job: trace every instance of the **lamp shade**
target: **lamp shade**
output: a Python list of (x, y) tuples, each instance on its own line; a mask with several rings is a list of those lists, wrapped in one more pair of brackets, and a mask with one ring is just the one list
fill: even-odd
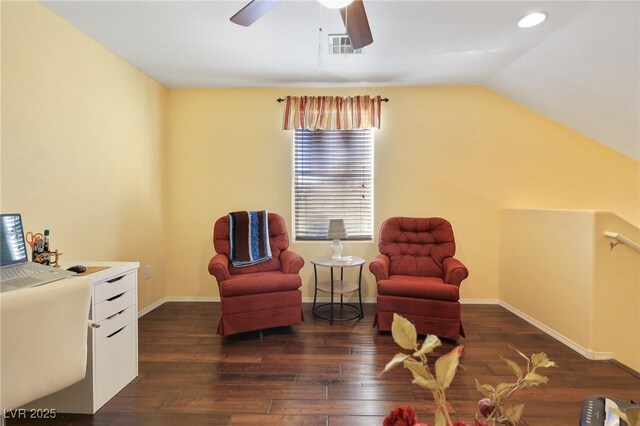
[(353, 0), (319, 0), (319, 3), (328, 8), (336, 9), (345, 7), (349, 5)]
[(330, 219), (329, 223), (328, 238), (331, 239), (343, 239), (347, 237), (347, 233), (343, 219)]

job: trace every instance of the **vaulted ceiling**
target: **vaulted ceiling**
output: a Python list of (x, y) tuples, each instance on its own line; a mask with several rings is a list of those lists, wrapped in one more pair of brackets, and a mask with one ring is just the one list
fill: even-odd
[[(321, 7), (315, 0), (283, 1), (251, 26), (241, 27), (230, 22), (229, 18), (249, 1), (45, 1), (44, 5), (133, 66), (168, 87), (333, 87), (447, 85), (479, 85), (489, 88), (628, 156), (640, 161), (640, 1), (400, 1), (364, 0), (374, 42), (357, 55), (329, 55), (328, 34), (344, 33), (344, 25), (338, 11)], [(529, 11), (548, 11), (549, 19), (537, 27), (522, 30), (516, 26), (517, 20)]]

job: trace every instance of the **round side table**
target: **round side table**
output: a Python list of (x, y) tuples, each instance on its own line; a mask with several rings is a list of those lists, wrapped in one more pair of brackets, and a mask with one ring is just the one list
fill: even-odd
[[(364, 318), (362, 302), (361, 285), (362, 269), (366, 259), (353, 256), (349, 256), (336, 260), (329, 258), (315, 258), (310, 261), (314, 265), (315, 285), (314, 299), (312, 312), (315, 317), (329, 321), (331, 326), (335, 322), (350, 321), (359, 318)], [(347, 307), (354, 311), (355, 315), (345, 318), (334, 318), (334, 295), (340, 294), (340, 309)], [(358, 277), (357, 282), (344, 280), (344, 269), (359, 266)], [(344, 303), (343, 299), (344, 295), (356, 291), (358, 292), (359, 300), (359, 305), (348, 303)], [(330, 280), (318, 282), (318, 267), (323, 267), (330, 268)], [(330, 303), (316, 304), (318, 291), (330, 293)], [(330, 312), (328, 317), (320, 313), (319, 310), (328, 305)], [(334, 279), (334, 268), (340, 268), (340, 280)]]

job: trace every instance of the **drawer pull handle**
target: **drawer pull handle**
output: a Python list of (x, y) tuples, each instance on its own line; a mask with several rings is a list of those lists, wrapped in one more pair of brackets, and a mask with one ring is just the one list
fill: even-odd
[(122, 314), (127, 308), (124, 309), (116, 313), (111, 316), (107, 317), (106, 319), (110, 320)]
[(110, 338), (115, 335), (122, 331), (122, 330), (127, 327), (125, 326), (123, 327), (111, 334), (105, 337)]
[(117, 282), (118, 281), (125, 277), (125, 275), (124, 275), (117, 277), (107, 281), (109, 283)]
[(106, 301), (112, 301), (119, 298), (123, 296), (126, 292), (124, 292), (122, 293), (117, 295), (110, 298), (106, 299)]

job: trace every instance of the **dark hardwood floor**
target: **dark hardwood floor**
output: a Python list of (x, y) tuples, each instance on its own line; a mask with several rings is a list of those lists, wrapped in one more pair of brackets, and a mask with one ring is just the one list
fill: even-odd
[[(94, 415), (58, 414), (57, 419), (34, 422), (11, 419), (6, 424), (81, 425), (112, 426), (139, 425), (159, 426), (170, 425), (329, 425), (334, 426), (381, 425), (384, 417), (396, 406), (409, 404), (417, 411), (419, 420), (433, 422), (431, 396), (422, 389), (410, 384), (410, 373), (400, 368), (381, 378), (376, 376), (394, 354), (400, 351), (388, 333), (379, 334), (372, 326), (374, 305), (366, 305), (364, 320), (331, 325), (312, 316), (310, 304), (305, 306), (306, 321), (299, 327), (267, 330), (222, 338), (215, 335), (220, 305), (212, 303), (166, 303), (139, 320), (139, 376)], [(524, 424), (539, 426), (577, 426), (583, 399), (592, 394), (600, 393), (625, 399), (640, 399), (640, 379), (610, 362), (588, 360), (499, 306), (491, 305), (463, 305), (463, 319), (467, 336), (459, 342), (465, 346), (460, 368), (448, 393), (452, 410), (459, 419), (472, 423), (480, 394), (475, 390), (474, 379), (495, 385), (513, 379), (509, 368), (499, 356), (519, 359), (507, 345), (514, 345), (527, 354), (545, 351), (560, 367), (544, 370), (550, 383), (514, 395), (513, 402), (525, 402)], [(454, 344), (447, 341), (436, 353), (442, 354), (450, 350)]]

